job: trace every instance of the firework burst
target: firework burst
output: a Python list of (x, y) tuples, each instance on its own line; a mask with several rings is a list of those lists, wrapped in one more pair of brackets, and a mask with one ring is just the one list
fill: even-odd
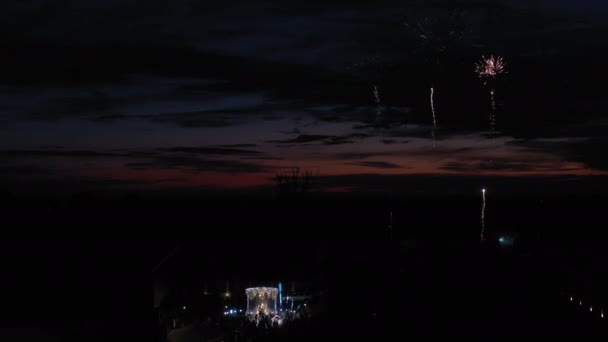
[(493, 80), (499, 75), (507, 73), (506, 69), (506, 65), (502, 57), (498, 56), (496, 57), (492, 55), (488, 57), (483, 56), (481, 60), (476, 65), (476, 72), (481, 79), (489, 80)]

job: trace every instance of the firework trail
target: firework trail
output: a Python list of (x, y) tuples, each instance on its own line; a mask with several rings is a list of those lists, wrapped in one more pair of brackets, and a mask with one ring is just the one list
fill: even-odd
[(375, 101), (377, 105), (381, 105), (380, 104), (379, 92), (378, 89), (376, 85), (374, 85), (374, 89), (373, 94)]
[(496, 121), (496, 108), (495, 95), (495, 91), (493, 88), (490, 92), (491, 102), (490, 125), (490, 131), (492, 135), (495, 131)]
[(383, 112), (383, 108), (380, 106), (378, 106), (376, 112), (376, 118), (377, 120), (381, 120)]
[(376, 85), (374, 85), (374, 88), (373, 93), (374, 99), (377, 105), (376, 114), (376, 119), (379, 120), (381, 119), (383, 113), (383, 109), (381, 105), (381, 103), (379, 95), (379, 91)]
[(485, 235), (484, 237), (485, 229), (485, 215), (486, 203), (486, 199), (485, 195), (486, 191), (485, 189), (482, 189), (482, 200), (481, 219), (481, 228), (480, 241), (483, 243), (485, 240)]
[[(486, 86), (489, 82), (493, 83), (499, 75), (506, 74), (506, 65), (502, 57), (497, 57), (493, 56), (487, 57), (483, 56), (481, 60), (476, 65), (476, 72), (479, 78), (483, 80)], [(494, 88), (492, 85), (490, 92), (491, 105), (490, 122), (490, 130), (492, 135), (495, 132), (496, 118), (495, 114), (496, 110), (496, 104), (495, 97), (496, 93)]]
[(432, 114), (433, 122), (433, 126), (435, 129), (437, 125), (436, 120), (435, 110), (434, 101), (434, 89), (432, 86), (430, 89), (430, 102)]
[(435, 135), (437, 127), (436, 116), (435, 112), (434, 99), (434, 87), (430, 87), (430, 103), (433, 121), (433, 125), (431, 133), (432, 135), (433, 144), (433, 148), (435, 148), (436, 147), (435, 142)]

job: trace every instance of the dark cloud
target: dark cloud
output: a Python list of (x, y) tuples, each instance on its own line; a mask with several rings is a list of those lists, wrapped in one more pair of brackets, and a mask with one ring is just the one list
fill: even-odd
[(204, 112), (186, 112), (188, 113), (165, 114), (143, 116), (151, 122), (162, 123), (172, 123), (180, 125), (180, 126), (197, 128), (200, 127), (226, 127), (234, 125), (234, 121), (232, 118), (224, 116), (211, 116)]
[(608, 159), (604, 157), (604, 152), (608, 147), (608, 139), (604, 138), (576, 139), (578, 138), (561, 138), (563, 139), (531, 140), (518, 140), (507, 143), (510, 145), (519, 146), (533, 151), (552, 154), (558, 156), (562, 159), (582, 163), (590, 168), (601, 170), (608, 170)]
[(235, 160), (210, 160), (191, 155), (167, 155), (163, 154), (150, 159), (146, 161), (129, 163), (127, 166), (132, 169), (143, 170), (170, 169), (188, 169), (193, 171), (206, 172), (241, 173), (256, 173), (267, 172), (273, 168), (271, 167), (253, 163), (246, 162)]
[(440, 169), (450, 171), (472, 173), (480, 171), (494, 171), (535, 172), (574, 171), (578, 169), (568, 168), (564, 168), (558, 163), (550, 165), (540, 165), (532, 163), (528, 163), (507, 161), (499, 161), (490, 161), (464, 162), (450, 162), (441, 167)]
[(0, 166), (0, 175), (10, 178), (14, 176), (39, 176), (50, 175), (54, 173), (53, 171), (47, 168), (36, 165), (8, 165), (6, 166)]
[(100, 122), (111, 122), (125, 119), (130, 118), (129, 116), (120, 114), (106, 114), (108, 115), (104, 115), (94, 116), (90, 118), (91, 121)]
[(347, 165), (354, 165), (373, 168), (388, 169), (401, 168), (401, 166), (393, 163), (388, 162), (376, 161), (363, 161), (359, 162), (347, 163)]
[(384, 156), (394, 155), (397, 153), (391, 152), (343, 152), (345, 153), (340, 153), (333, 155), (333, 158), (341, 160), (356, 160), (369, 158), (373, 157)]
[(255, 150), (242, 149), (238, 148), (218, 147), (192, 147), (178, 146), (180, 147), (162, 148), (158, 150), (169, 152), (174, 152), (195, 154), (202, 155), (254, 155), (262, 153)]
[(257, 145), (255, 144), (232, 144), (228, 145), (218, 145), (219, 147), (228, 148), (248, 148), (257, 147)]
[(355, 142), (351, 140), (330, 140), (323, 143), (326, 145), (334, 145), (351, 144)]
[(352, 143), (351, 139), (355, 138), (360, 139), (368, 137), (368, 134), (358, 133), (355, 133), (347, 135), (342, 136), (328, 135), (317, 135), (299, 134), (296, 138), (283, 140), (278, 140), (268, 141), (266, 142), (285, 144), (296, 144), (317, 142), (321, 142), (328, 145)]
[(36, 119), (49, 120), (54, 120), (67, 117), (82, 116), (87, 116), (109, 111), (116, 107), (119, 103), (119, 100), (111, 98), (100, 91), (93, 91), (80, 96), (58, 97), (45, 100), (41, 103), (38, 103), (34, 108), (29, 110), (29, 116)]
[(259, 157), (241, 157), (242, 160), (283, 160), (286, 158), (279, 157), (275, 157), (261, 156)]
[(177, 177), (173, 178), (158, 179), (152, 180), (131, 179), (93, 178), (89, 177), (79, 178), (79, 183), (85, 186), (92, 186), (97, 188), (116, 187), (121, 188), (127, 186), (131, 186), (152, 185), (165, 183), (177, 181), (182, 181), (185, 179)]
[(122, 156), (121, 154), (102, 152), (93, 151), (87, 150), (0, 150), (0, 157), (81, 157), (85, 158), (106, 157), (117, 157)]
[(297, 138), (282, 140), (277, 140), (269, 141), (267, 142), (274, 143), (283, 143), (285, 144), (302, 143), (317, 142), (332, 138), (332, 136), (328, 135), (312, 135), (302, 134), (295, 137)]

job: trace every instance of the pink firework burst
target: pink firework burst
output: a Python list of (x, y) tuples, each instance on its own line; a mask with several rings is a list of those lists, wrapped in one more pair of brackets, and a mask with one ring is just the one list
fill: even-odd
[(487, 57), (483, 56), (481, 61), (476, 64), (476, 71), (479, 77), (487, 79), (495, 79), (498, 75), (507, 73), (504, 61), (502, 57), (497, 57), (493, 56)]

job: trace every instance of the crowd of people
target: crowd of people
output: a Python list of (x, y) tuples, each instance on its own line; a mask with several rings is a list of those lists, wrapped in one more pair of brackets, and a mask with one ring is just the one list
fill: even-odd
[(224, 341), (235, 342), (281, 341), (288, 340), (292, 340), (298, 336), (302, 336), (302, 333), (310, 323), (309, 314), (305, 311), (283, 311), (283, 312), (267, 314), (263, 312), (236, 317), (226, 319), (223, 323), (223, 328)]

